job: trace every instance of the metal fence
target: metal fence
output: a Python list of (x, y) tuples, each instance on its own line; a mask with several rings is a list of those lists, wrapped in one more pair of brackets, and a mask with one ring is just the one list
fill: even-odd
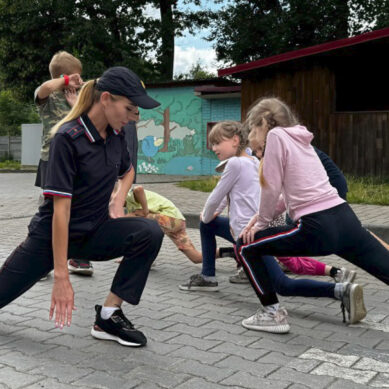
[(22, 160), (21, 159), (21, 148), (22, 150), (21, 143), (21, 136), (0, 136), (0, 160), (5, 159), (12, 159), (18, 161)]

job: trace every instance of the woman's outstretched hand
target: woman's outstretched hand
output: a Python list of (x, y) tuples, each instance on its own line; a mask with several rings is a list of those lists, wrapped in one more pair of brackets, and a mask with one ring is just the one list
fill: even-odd
[(52, 291), (50, 311), (49, 316), (50, 321), (55, 313), (55, 326), (62, 329), (65, 325), (70, 326), (72, 319), (72, 311), (75, 310), (74, 301), (74, 294), (72, 286), (70, 281), (68, 277), (62, 278), (55, 278)]

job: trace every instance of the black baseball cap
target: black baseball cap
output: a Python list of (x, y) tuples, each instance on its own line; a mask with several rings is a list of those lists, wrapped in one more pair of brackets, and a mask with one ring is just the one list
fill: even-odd
[(112, 67), (106, 70), (96, 83), (96, 88), (101, 91), (107, 91), (115, 95), (124, 96), (131, 100), (133, 103), (141, 108), (147, 109), (151, 109), (159, 106), (161, 104), (147, 95), (143, 81), (131, 70), (125, 67), (118, 66), (116, 67)]

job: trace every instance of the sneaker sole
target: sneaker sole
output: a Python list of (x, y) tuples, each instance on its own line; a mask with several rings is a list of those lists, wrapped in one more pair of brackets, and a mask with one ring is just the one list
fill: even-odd
[(242, 321), (242, 326), (247, 329), (252, 330), (278, 334), (287, 333), (290, 331), (290, 326), (289, 324), (276, 326), (272, 327), (268, 326), (258, 326), (247, 324)]
[(229, 278), (229, 282), (235, 284), (246, 284), (250, 283), (248, 279), (247, 278), (245, 279), (237, 279)]
[(219, 287), (218, 286), (214, 287), (209, 287), (201, 286), (203, 287), (197, 286), (193, 286), (189, 287), (181, 285), (178, 285), (179, 289), (183, 291), (189, 291), (187, 292), (194, 291), (200, 291), (211, 292), (215, 292), (219, 291)]
[(94, 270), (92, 269), (82, 269), (71, 266), (73, 265), (68, 265), (68, 269), (71, 273), (84, 275), (89, 276), (91, 276), (92, 275)]
[(346, 276), (345, 278), (340, 280), (339, 282), (342, 283), (351, 283), (355, 280), (356, 276), (356, 271), (352, 270), (350, 272), (349, 270), (349, 274), (347, 278)]
[(91, 331), (91, 335), (95, 338), (101, 340), (111, 340), (115, 341), (124, 346), (131, 347), (139, 347), (143, 346), (143, 344), (125, 341), (118, 337), (103, 331), (97, 331), (92, 327)]
[(350, 291), (350, 315), (349, 324), (353, 324), (358, 322), (366, 317), (367, 312), (364, 303), (363, 294), (363, 290), (361, 286), (357, 284), (353, 284)]

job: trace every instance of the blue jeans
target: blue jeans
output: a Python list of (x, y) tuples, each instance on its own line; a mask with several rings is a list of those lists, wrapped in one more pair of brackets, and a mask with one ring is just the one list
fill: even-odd
[(202, 265), (202, 274), (206, 276), (215, 276), (215, 265), (216, 243), (216, 236), (222, 237), (235, 245), (235, 241), (231, 234), (230, 229), (229, 222), (229, 218), (218, 216), (210, 222), (206, 224), (207, 223), (200, 222), (200, 230), (203, 260)]
[(334, 298), (334, 291), (335, 283), (331, 282), (325, 282), (308, 279), (293, 279), (286, 276), (278, 264), (272, 256), (266, 256), (262, 256), (262, 260), (267, 270), (274, 292), (283, 296), (292, 296), (315, 297), (323, 297)]

